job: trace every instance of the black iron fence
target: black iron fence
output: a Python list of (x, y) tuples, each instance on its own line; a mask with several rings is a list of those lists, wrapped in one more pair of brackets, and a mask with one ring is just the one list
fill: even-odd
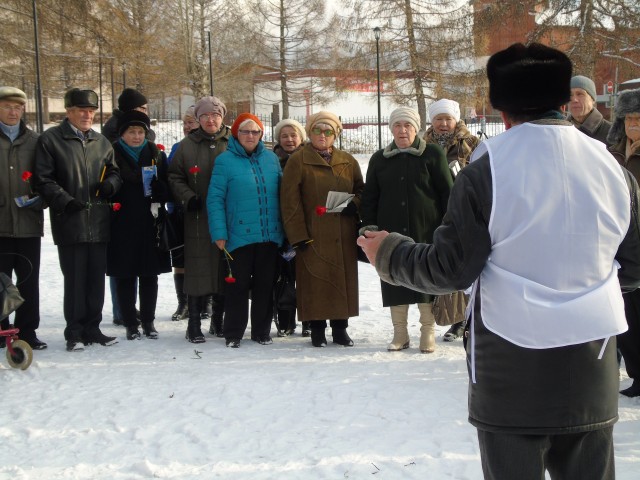
[[(377, 116), (341, 117), (343, 131), (337, 142), (338, 148), (353, 154), (370, 154), (378, 150), (378, 123)], [(153, 119), (153, 128), (156, 133), (156, 142), (164, 145), (168, 149), (183, 138), (182, 122), (180, 118), (173, 118)], [(469, 119), (465, 121), (470, 132), (482, 139), (497, 135), (505, 130), (500, 116), (488, 116)], [(274, 144), (274, 129), (275, 125), (272, 121), (271, 115), (258, 115), (265, 128), (265, 134), (263, 139), (270, 147)], [(389, 144), (393, 138), (388, 125), (388, 117), (383, 117), (381, 121), (381, 142), (383, 147)], [(292, 117), (303, 125), (307, 122), (305, 117)], [(226, 123), (230, 125), (236, 117), (226, 118)]]

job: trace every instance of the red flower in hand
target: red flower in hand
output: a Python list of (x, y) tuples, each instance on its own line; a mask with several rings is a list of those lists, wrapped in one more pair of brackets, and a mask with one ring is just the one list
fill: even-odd
[(29, 182), (29, 181), (33, 174), (29, 171), (24, 171), (21, 177), (24, 182)]
[(164, 145), (159, 143), (157, 144), (156, 145), (159, 150), (164, 152), (166, 149)]
[(113, 202), (112, 207), (113, 211), (119, 211), (121, 208), (121, 203), (116, 203), (118, 202), (114, 203)]
[(197, 166), (194, 166), (189, 169), (189, 173), (193, 174), (195, 176), (200, 172), (200, 168), (196, 165)]
[(316, 215), (320, 216), (324, 215), (327, 211), (327, 208), (323, 206), (316, 206), (315, 211)]

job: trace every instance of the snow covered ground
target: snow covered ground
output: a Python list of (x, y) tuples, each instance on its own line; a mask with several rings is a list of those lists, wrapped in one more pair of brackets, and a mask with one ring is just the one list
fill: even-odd
[[(50, 345), (47, 350), (35, 352), (32, 366), (24, 371), (10, 369), (3, 357), (0, 362), (2, 413), (0, 428), (0, 479), (253, 479), (452, 479), (477, 480), (482, 478), (476, 433), (467, 420), (467, 374), (462, 342), (442, 343), (443, 327), (438, 327), (437, 352), (425, 356), (417, 350), (419, 331), (417, 308), (410, 309), (411, 348), (402, 352), (385, 351), (393, 332), (388, 311), (382, 307), (379, 282), (372, 266), (360, 264), (360, 316), (352, 319), (349, 331), (356, 345), (349, 349), (331, 344), (320, 350), (298, 334), (284, 339), (274, 337), (273, 345), (261, 346), (245, 338), (240, 349), (226, 349), (224, 340), (208, 336), (206, 344), (194, 345), (184, 341), (185, 322), (170, 321), (176, 302), (171, 274), (161, 276), (156, 325), (160, 340), (126, 341), (123, 328), (112, 326), (110, 295), (107, 290), (102, 330), (119, 337), (120, 343), (111, 347), (91, 346), (81, 353), (66, 353), (63, 336), (62, 291), (63, 282), (47, 223), (46, 234), (43, 242), (41, 276), (41, 325), (38, 335)], [(640, 470), (640, 399), (620, 398), (620, 420), (614, 429), (618, 480), (635, 480)], [(622, 387), (631, 383), (623, 372)], [(365, 169), (368, 156), (358, 157)]]

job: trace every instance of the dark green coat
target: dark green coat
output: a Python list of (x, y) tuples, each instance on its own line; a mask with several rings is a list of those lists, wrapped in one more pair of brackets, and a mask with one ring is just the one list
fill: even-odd
[[(382, 230), (401, 233), (417, 242), (431, 243), (435, 229), (440, 225), (446, 208), (453, 182), (444, 151), (438, 146), (417, 138), (411, 148), (401, 152), (393, 142), (384, 149), (377, 152), (371, 157), (368, 167), (360, 211), (363, 225), (376, 225)], [(433, 296), (405, 288), (381, 282), (383, 305), (390, 306), (431, 302)]]

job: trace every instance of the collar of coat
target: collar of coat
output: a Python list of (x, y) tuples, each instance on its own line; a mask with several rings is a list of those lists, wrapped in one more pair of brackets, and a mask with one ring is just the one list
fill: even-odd
[(591, 135), (593, 135), (596, 131), (603, 121), (603, 117), (601, 113), (595, 108), (589, 113), (583, 123), (578, 123), (576, 119), (569, 114), (568, 120), (570, 120), (576, 127), (580, 128), (584, 131)]
[[(74, 128), (67, 117), (66, 117), (60, 125), (61, 130), (64, 138), (67, 139), (75, 139), (80, 140), (75, 131)], [(86, 133), (86, 137), (87, 141), (97, 140), (101, 135), (93, 129), (89, 129)]]
[(188, 134), (188, 137), (197, 143), (204, 141), (214, 142), (219, 140), (224, 139), (228, 140), (231, 136), (231, 131), (229, 127), (223, 124), (218, 132), (212, 135), (207, 133), (201, 128), (194, 130)]
[(417, 156), (421, 156), (423, 154), (427, 144), (425, 140), (416, 136), (416, 140), (410, 147), (403, 149), (398, 148), (393, 140), (383, 151), (383, 156), (386, 158), (390, 158), (402, 153), (407, 153), (411, 155)]
[(333, 167), (340, 164), (346, 164), (350, 163), (350, 156), (341, 150), (333, 146), (333, 151), (331, 160), (331, 164), (329, 164), (319, 155), (310, 142), (307, 142), (302, 151), (304, 152), (303, 157), (303, 163), (308, 164), (330, 167)]

